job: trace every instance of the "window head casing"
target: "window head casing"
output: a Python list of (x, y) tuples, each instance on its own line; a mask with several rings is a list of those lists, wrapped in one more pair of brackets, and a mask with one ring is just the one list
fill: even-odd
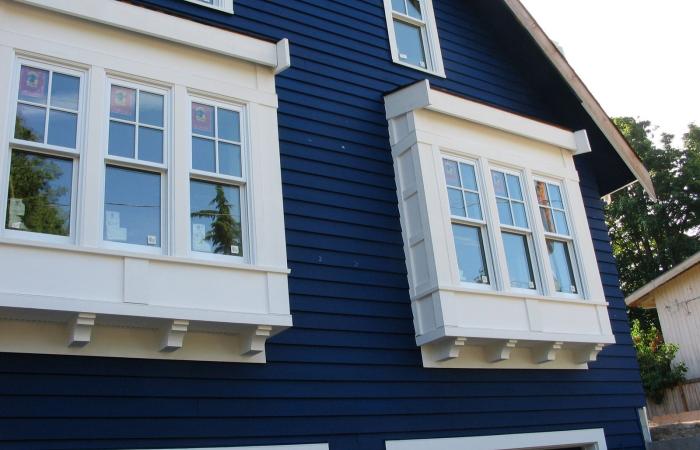
[[(391, 139), (416, 336), (425, 367), (585, 369), (606, 344), (614, 342), (606, 302), (581, 193), (573, 155), (581, 151), (584, 132), (575, 133), (436, 90), (425, 80), (384, 97)], [(543, 180), (546, 196), (535, 193)], [(551, 217), (551, 223), (543, 223), (542, 217)]]
[(445, 77), (444, 68), (432, 0), (384, 0), (384, 5), (392, 59), (396, 63), (439, 76)]

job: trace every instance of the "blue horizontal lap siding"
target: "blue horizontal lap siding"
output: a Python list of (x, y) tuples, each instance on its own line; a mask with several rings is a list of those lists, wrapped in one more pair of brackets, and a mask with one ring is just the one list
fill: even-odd
[[(603, 351), (589, 371), (461, 370), (423, 369), (415, 342), (383, 99), (385, 93), (425, 77), (422, 73), (390, 63), (382, 0), (236, 0), (233, 17), (181, 1), (143, 0), (142, 4), (196, 17), (201, 21), (274, 39), (290, 38), (293, 67), (277, 77), (282, 174), (288, 258), (292, 272), (289, 285), (295, 327), (268, 342), (268, 365), (254, 365), (0, 354), (0, 449), (107, 449), (166, 448), (330, 442), (332, 450), (381, 450), (385, 440), (532, 432), (604, 427), (610, 449), (643, 448), (636, 411), (643, 398), (595, 178), (586, 160), (578, 160), (582, 190), (618, 344)], [(523, 75), (523, 70), (485, 24), (471, 1), (438, 0), (434, 1), (448, 79), (430, 78), (436, 87), (556, 123), (556, 116)]]

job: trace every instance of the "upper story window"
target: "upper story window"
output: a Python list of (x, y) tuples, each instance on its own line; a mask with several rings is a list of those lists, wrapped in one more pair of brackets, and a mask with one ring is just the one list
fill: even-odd
[(82, 85), (83, 73), (72, 69), (20, 59), (17, 64), (16, 81), (13, 92), (14, 132), (10, 139), (10, 165), (7, 195), (5, 228), (8, 234), (20, 233), (44, 240), (64, 240), (73, 235), (76, 180), (75, 174), (81, 157), (80, 122), (82, 118)]
[(426, 367), (513, 368), (585, 368), (605, 345), (614, 342), (606, 302), (573, 156), (590, 148), (583, 132), (575, 133), (433, 89), (427, 79), (385, 96), (393, 156), (416, 337)]
[(234, 13), (233, 6), (233, 0), (186, 0), (186, 1), (197, 4), (205, 6), (225, 12), (232, 14)]
[(440, 76), (445, 77), (440, 46), (433, 8), (432, 0), (384, 0), (384, 3), (392, 57), (394, 62), (405, 65)]

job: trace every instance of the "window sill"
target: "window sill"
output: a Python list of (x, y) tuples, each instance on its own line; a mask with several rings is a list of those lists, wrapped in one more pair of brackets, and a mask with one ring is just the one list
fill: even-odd
[(434, 76), (442, 78), (447, 78), (444, 70), (435, 71), (424, 68), (403, 62), (397, 59), (393, 59), (393, 63), (398, 65), (412, 69)]

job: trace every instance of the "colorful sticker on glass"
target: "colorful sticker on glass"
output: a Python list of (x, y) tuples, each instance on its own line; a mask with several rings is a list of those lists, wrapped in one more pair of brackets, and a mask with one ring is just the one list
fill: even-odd
[(110, 108), (111, 116), (117, 118), (129, 120), (135, 120), (136, 91), (133, 89), (117, 86), (112, 86), (111, 91)]
[(48, 87), (48, 71), (25, 66), (21, 66), (20, 74), (19, 95), (20, 99), (46, 104), (46, 102)]
[(214, 109), (213, 107), (196, 103), (192, 103), (192, 128), (194, 133), (212, 136), (214, 131), (213, 113)]

